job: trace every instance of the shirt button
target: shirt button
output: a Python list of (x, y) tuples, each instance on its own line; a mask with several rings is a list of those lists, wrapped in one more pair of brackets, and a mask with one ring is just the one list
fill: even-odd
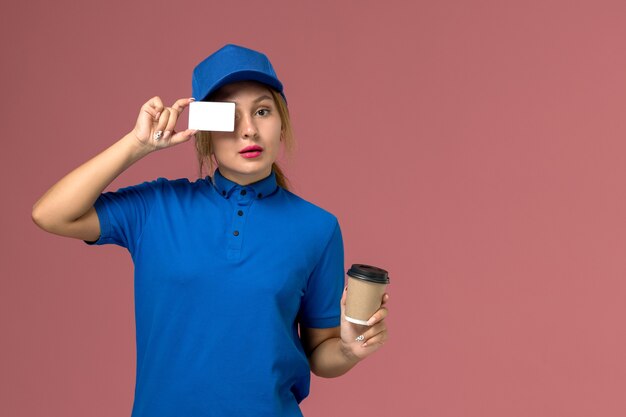
[(241, 210), (239, 210), (237, 214), (240, 216), (243, 216), (243, 211)]
[(240, 194), (243, 196), (245, 196), (247, 192), (245, 189), (243, 190), (241, 190)]
[(235, 230), (233, 233), (234, 236), (238, 236), (239, 235), (239, 231)]

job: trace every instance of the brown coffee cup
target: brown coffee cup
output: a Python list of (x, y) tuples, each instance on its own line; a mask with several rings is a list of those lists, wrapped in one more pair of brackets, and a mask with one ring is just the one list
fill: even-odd
[(361, 264), (355, 264), (347, 271), (348, 279), (348, 287), (346, 299), (346, 304), (345, 317), (347, 321), (357, 324), (367, 325), (367, 321), (380, 307), (382, 303), (382, 297), (390, 281), (386, 270), (373, 266)]

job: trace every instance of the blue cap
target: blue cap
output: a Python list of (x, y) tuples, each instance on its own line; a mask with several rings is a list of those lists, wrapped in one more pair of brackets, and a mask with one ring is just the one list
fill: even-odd
[(232, 44), (228, 44), (209, 56), (194, 68), (192, 80), (192, 96), (199, 101), (205, 100), (209, 95), (224, 85), (241, 81), (256, 81), (267, 85), (279, 92), (285, 98), (282, 84), (279, 80), (267, 56), (254, 50)]

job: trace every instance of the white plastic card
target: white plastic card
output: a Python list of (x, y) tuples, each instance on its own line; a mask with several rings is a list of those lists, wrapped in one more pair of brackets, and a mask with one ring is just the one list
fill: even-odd
[(217, 131), (230, 132), (234, 131), (235, 107), (235, 103), (231, 102), (210, 102), (198, 101), (196, 102), (191, 102), (189, 106), (189, 129), (195, 129), (203, 131)]

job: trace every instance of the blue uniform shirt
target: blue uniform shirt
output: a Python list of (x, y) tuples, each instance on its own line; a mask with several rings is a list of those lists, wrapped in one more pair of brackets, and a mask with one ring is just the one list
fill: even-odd
[(242, 186), (228, 180), (216, 171), (213, 180), (208, 177), (191, 183), (188, 179), (168, 180), (163, 178), (102, 194), (94, 204), (100, 222), (101, 236), (95, 244), (113, 243), (128, 248), (135, 265), (135, 302), (137, 366), (133, 417), (270, 416), (301, 416), (298, 404), (309, 394), (310, 368), (298, 335), (298, 323), (305, 327), (326, 328), (338, 326), (340, 322), (340, 302), (344, 281), (343, 243), (339, 226), (334, 216), (277, 185), (274, 174), (254, 184)]

